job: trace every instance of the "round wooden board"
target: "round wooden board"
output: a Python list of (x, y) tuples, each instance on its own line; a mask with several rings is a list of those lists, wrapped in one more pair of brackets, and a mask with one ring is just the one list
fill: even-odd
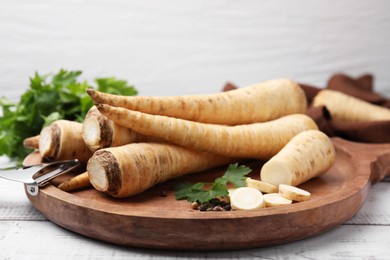
[[(224, 173), (224, 168), (187, 176), (160, 184), (139, 195), (124, 199), (115, 199), (97, 191), (92, 188), (71, 193), (59, 190), (56, 186), (62, 179), (57, 179), (47, 186), (41, 189), (37, 196), (31, 196), (26, 193), (31, 203), (51, 221), (67, 229), (92, 238), (117, 244), (136, 247), (183, 250), (227, 250), (263, 247), (285, 243), (312, 236), (336, 227), (355, 215), (366, 199), (370, 185), (390, 173), (390, 144), (366, 144), (350, 142), (335, 137), (333, 141), (337, 151), (337, 158), (335, 164), (327, 173), (300, 186), (312, 194), (308, 201), (280, 207), (266, 208), (253, 211), (202, 212), (191, 209), (191, 204), (186, 201), (176, 201), (172, 187), (176, 183), (186, 180), (191, 182), (212, 180)], [(260, 163), (252, 163), (253, 177), (258, 179)], [(31, 156), (25, 162), (30, 163), (38, 159)], [(168, 196), (161, 196), (161, 191), (166, 191)], [(71, 176), (58, 177), (63, 179)]]

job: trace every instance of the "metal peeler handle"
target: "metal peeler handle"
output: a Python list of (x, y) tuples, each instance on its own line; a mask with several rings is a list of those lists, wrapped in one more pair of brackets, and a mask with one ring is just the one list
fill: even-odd
[(0, 169), (0, 177), (6, 179), (19, 182), (26, 183), (27, 191), (30, 195), (35, 196), (39, 193), (39, 187), (42, 187), (48, 183), (49, 181), (58, 176), (76, 168), (80, 163), (77, 159), (72, 160), (67, 160), (41, 164), (24, 167), (17, 168), (13, 167), (4, 169)]

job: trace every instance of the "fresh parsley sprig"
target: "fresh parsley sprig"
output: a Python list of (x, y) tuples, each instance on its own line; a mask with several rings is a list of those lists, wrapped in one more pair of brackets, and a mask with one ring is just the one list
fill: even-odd
[[(5, 155), (13, 159), (21, 161), (31, 150), (23, 147), (23, 140), (28, 137), (38, 135), (43, 127), (58, 119), (63, 119), (81, 122), (93, 104), (86, 92), (86, 88), (95, 88), (85, 81), (77, 80), (82, 73), (81, 71), (69, 71), (61, 69), (57, 74), (43, 75), (36, 73), (30, 79), (30, 86), (22, 95), (19, 102), (15, 103), (11, 102), (4, 97), (0, 97), (0, 108), (2, 108), (2, 114), (0, 117), (0, 155)], [(99, 78), (95, 80), (97, 90), (108, 93), (126, 95), (137, 95), (136, 89), (125, 81), (114, 78)]]
[(227, 183), (233, 184), (236, 188), (245, 186), (246, 175), (253, 171), (248, 167), (236, 163), (229, 165), (224, 175), (218, 178), (212, 183), (199, 182), (194, 184), (187, 182), (177, 184), (174, 188), (175, 194), (177, 200), (186, 199), (190, 202), (198, 202), (200, 203), (207, 202), (214, 198), (219, 197), (226, 197), (228, 193)]

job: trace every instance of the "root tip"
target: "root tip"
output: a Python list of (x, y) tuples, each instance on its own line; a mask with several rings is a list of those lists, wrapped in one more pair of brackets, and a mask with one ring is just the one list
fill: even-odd
[(99, 102), (99, 96), (96, 90), (91, 88), (87, 88), (86, 91), (87, 93), (95, 104)]

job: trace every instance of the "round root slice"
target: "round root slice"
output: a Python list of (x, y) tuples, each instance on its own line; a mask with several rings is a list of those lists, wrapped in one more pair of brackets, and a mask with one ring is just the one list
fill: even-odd
[(232, 189), (228, 189), (228, 197), (227, 198), (228, 202), (230, 202), (230, 198), (236, 189), (237, 188), (230, 188)]
[(284, 197), (278, 193), (268, 193), (270, 194), (265, 194), (263, 197), (266, 207), (271, 207), (287, 205), (292, 204), (292, 200), (288, 199)]
[(280, 184), (279, 187), (279, 194), (280, 194), (284, 197), (291, 200), (301, 202), (301, 201), (305, 201), (309, 199), (311, 194), (309, 192), (299, 188), (292, 186), (284, 184)]
[(269, 183), (253, 179), (248, 177), (247, 179), (246, 177), (246, 183), (247, 187), (255, 188), (264, 193), (274, 193), (278, 192), (278, 187)]
[(240, 187), (235, 190), (230, 196), (230, 200), (231, 208), (234, 210), (253, 210), (261, 208), (265, 207), (264, 206), (263, 194), (258, 190), (254, 188), (246, 187)]

